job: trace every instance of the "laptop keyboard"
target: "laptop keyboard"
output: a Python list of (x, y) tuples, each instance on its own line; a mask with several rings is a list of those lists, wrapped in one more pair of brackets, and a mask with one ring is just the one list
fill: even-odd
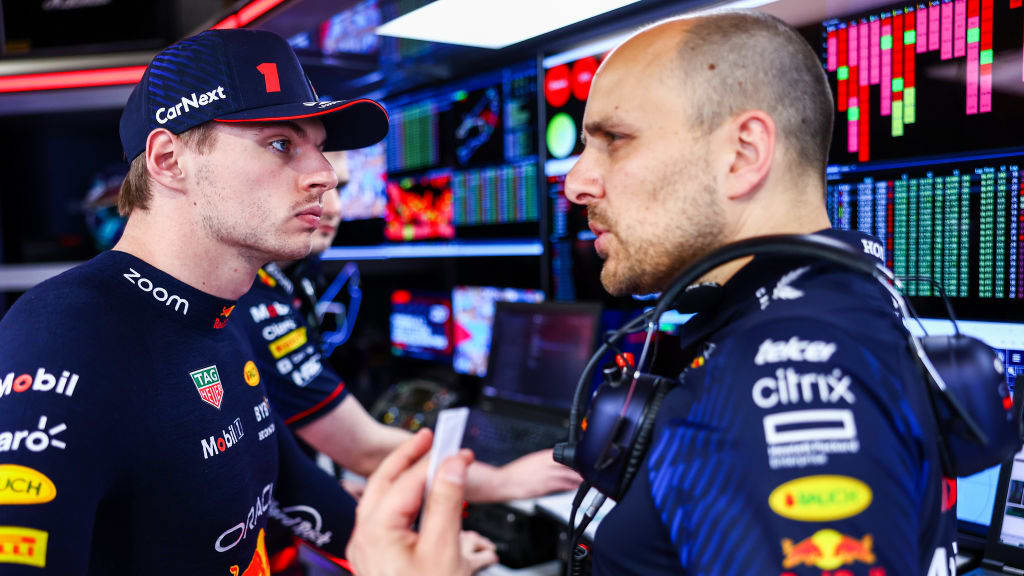
[(498, 466), (503, 465), (519, 457), (537, 450), (552, 448), (556, 443), (566, 441), (569, 432), (564, 427), (532, 421), (525, 421), (491, 412), (472, 410), (466, 428), (462, 445), (473, 450), (477, 460)]

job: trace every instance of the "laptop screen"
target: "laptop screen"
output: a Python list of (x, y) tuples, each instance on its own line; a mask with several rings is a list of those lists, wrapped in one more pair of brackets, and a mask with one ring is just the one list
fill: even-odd
[(491, 349), (486, 380), (482, 391), (485, 396), (563, 410), (569, 409), (576, 384), (594, 349), (600, 314), (599, 304), (567, 303), (518, 303), (496, 302)]
[(999, 543), (1024, 549), (1024, 450), (1015, 455), (1010, 472), (1009, 483), (1006, 494), (1006, 499), (1002, 524), (999, 537)]

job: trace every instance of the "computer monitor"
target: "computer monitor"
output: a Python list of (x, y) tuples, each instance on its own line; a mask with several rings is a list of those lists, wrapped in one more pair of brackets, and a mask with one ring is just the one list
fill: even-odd
[(452, 318), (450, 298), (448, 294), (405, 290), (395, 290), (391, 296), (390, 333), (392, 355), (435, 361), (446, 361), (452, 357)]
[(496, 302), (493, 335), (486, 378), (481, 392), (484, 396), (555, 409), (568, 410), (580, 375), (594, 350), (600, 318), (601, 306), (593, 303), (522, 303)]
[[(536, 237), (540, 230), (541, 199), (537, 150), (537, 62), (532, 60), (499, 68), (432, 88), (395, 96), (387, 101), (391, 117), (391, 128), (386, 143), (387, 169), (389, 182), (400, 182), (410, 178), (420, 178), (425, 171), (446, 172), (450, 178), (450, 215), (446, 215), (452, 234), (437, 238), (493, 238)], [(390, 240), (409, 239), (388, 234)]]
[[(957, 517), (959, 532), (983, 538), (987, 535), (997, 495), (1000, 466), (996, 466), (971, 476), (957, 479)], [(1024, 374), (1024, 324), (988, 322), (964, 320), (957, 322), (962, 333), (978, 338), (993, 348), (1003, 361), (1008, 387), (1013, 394), (1017, 375)], [(908, 321), (906, 326), (917, 336), (927, 333), (933, 335), (952, 334), (953, 326), (950, 320), (938, 318), (922, 318), (920, 322)]]
[(383, 144), (379, 143), (370, 147), (346, 152), (346, 161), (349, 174), (349, 182), (339, 190), (341, 220), (348, 221), (385, 218), (387, 211), (387, 197), (385, 185), (385, 153)]
[(385, 221), (385, 237), (392, 241), (404, 241), (453, 238), (455, 233), (453, 225), (451, 177), (449, 172), (439, 172), (414, 177), (410, 176), (395, 180), (388, 180), (386, 186), (388, 200)]
[[(876, 236), (887, 247), (887, 263), (900, 277), (923, 277), (943, 285), (959, 316), (975, 319), (1024, 321), (1024, 308), (1012, 304), (1024, 300), (1024, 202), (1021, 169), (1024, 165), (1024, 146), (1008, 127), (1024, 123), (1024, 99), (1020, 71), (1022, 37), (1019, 25), (1022, 11), (1008, 2), (957, 1), (894, 3), (889, 7), (826, 21), (804, 32), (820, 50), (821, 61), (834, 91), (836, 119), (827, 172), (827, 208), (834, 227), (859, 230)], [(932, 283), (917, 280), (907, 285), (914, 304), (927, 316), (941, 315), (942, 304)]]
[(526, 289), (479, 286), (458, 286), (453, 289), (452, 300), (454, 319), (454, 349), (453, 366), (456, 373), (482, 377), (486, 375), (492, 336), (492, 327), (496, 302), (541, 302), (545, 299), (543, 291)]

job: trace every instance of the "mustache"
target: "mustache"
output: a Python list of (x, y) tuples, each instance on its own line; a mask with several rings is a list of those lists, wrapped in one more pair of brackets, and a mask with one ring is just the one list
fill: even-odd
[(588, 224), (592, 224), (603, 229), (611, 229), (611, 222), (609, 218), (607, 218), (605, 214), (593, 207), (588, 207), (587, 212), (587, 218)]

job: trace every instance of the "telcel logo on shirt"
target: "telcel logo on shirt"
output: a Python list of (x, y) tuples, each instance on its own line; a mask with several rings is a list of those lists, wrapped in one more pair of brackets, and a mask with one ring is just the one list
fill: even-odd
[(845, 519), (861, 513), (871, 504), (873, 497), (872, 489), (863, 482), (855, 478), (839, 475), (815, 475), (795, 479), (779, 486), (773, 490), (769, 496), (769, 505), (776, 514), (789, 519), (806, 522), (825, 522)]
[(54, 374), (47, 372), (45, 368), (38, 368), (34, 374), (28, 373), (17, 375), (13, 372), (8, 373), (0, 382), (0, 398), (15, 393), (22, 393), (31, 390), (42, 392), (56, 391), (56, 393), (72, 397), (79, 379), (78, 375), (64, 370), (58, 379)]
[(2, 464), (0, 468), (0, 505), (24, 505), (45, 503), (53, 500), (56, 495), (56, 488), (54, 484), (48, 477), (36, 470), (23, 466), (12, 464)]
[(17, 564), (39, 567), (45, 567), (48, 538), (48, 532), (20, 526), (0, 526), (0, 563)]

